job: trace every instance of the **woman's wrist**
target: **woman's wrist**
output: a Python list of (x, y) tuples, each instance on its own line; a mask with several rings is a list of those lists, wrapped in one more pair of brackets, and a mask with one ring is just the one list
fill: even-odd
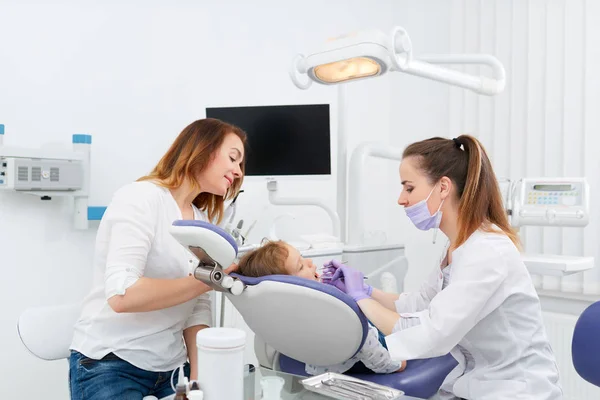
[(201, 281), (197, 279), (192, 275), (190, 274), (191, 275), (187, 278), (190, 280), (190, 284), (196, 292), (197, 293), (196, 295), (198, 296), (208, 292), (208, 291), (213, 290), (208, 285)]

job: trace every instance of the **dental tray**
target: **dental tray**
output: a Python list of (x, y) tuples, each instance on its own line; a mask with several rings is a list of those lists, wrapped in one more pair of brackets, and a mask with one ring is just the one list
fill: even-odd
[(305, 389), (334, 399), (343, 400), (393, 400), (402, 398), (405, 394), (402, 391), (359, 379), (354, 378), (341, 374), (328, 372), (323, 374), (304, 379), (301, 382)]

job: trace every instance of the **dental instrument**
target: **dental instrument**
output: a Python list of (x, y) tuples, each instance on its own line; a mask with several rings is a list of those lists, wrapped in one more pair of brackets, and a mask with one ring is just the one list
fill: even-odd
[(223, 219), (226, 223), (223, 229), (229, 233), (233, 232), (232, 225), (234, 220), (237, 212), (237, 200), (240, 194), (244, 192), (244, 190), (240, 190), (236, 196), (232, 200), (228, 207), (226, 208)]
[(241, 229), (243, 225), (244, 221), (242, 218), (238, 223), (236, 227), (230, 232), (232, 236), (235, 240), (238, 245), (238, 246), (242, 246), (245, 242), (245, 238), (241, 233)]
[[(321, 278), (330, 279), (332, 278), (335, 272), (333, 270), (332, 272), (331, 266), (325, 266), (321, 268), (321, 272), (322, 270)], [(343, 260), (339, 262), (342, 264), (346, 264), (348, 262), (344, 260)], [(368, 280), (368, 277), (366, 276), (363, 277), (364, 280)], [(343, 281), (344, 279), (343, 275), (340, 279), (341, 280)], [(328, 271), (326, 272), (322, 272), (326, 269), (328, 269)]]
[(307, 378), (301, 381), (302, 385), (308, 390), (321, 394), (332, 396), (337, 399), (368, 400), (393, 400), (401, 398), (406, 394), (403, 391), (359, 379), (336, 373), (329, 372), (327, 373)]

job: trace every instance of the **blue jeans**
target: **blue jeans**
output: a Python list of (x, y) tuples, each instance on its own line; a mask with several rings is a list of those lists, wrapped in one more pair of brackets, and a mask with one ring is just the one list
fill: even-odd
[[(170, 379), (173, 371), (157, 372), (146, 371), (136, 367), (124, 360), (111, 353), (100, 360), (95, 360), (75, 351), (71, 351), (69, 362), (70, 366), (69, 373), (71, 400), (141, 400), (144, 396), (153, 395), (159, 399), (173, 394)], [(189, 363), (185, 363), (185, 375), (189, 377)], [(174, 385), (178, 380), (178, 373), (174, 374)]]

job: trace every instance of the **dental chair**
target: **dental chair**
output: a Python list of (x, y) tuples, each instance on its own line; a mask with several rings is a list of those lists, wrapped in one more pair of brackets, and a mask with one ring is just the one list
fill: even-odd
[[(202, 221), (175, 221), (171, 229), (171, 234), (198, 257), (199, 263), (193, 275), (215, 289), (223, 292), (241, 314), (249, 328), (255, 333), (255, 350), (260, 366), (293, 374), (307, 376), (304, 364), (321, 365), (334, 365), (348, 360), (360, 350), (366, 338), (368, 330), (367, 320), (353, 299), (333, 286), (292, 276), (282, 275), (272, 275), (259, 278), (251, 278), (232, 273), (227, 277), (222, 268), (229, 266), (235, 259), (238, 249), (232, 237), (221, 228)], [(348, 375), (401, 390), (410, 396), (426, 399), (435, 395), (446, 377), (458, 364), (451, 354), (440, 357), (418, 360), (408, 360), (406, 369), (402, 372), (389, 374), (361, 373)]]
[(600, 302), (596, 302), (585, 309), (578, 319), (574, 329), (572, 344), (572, 358), (575, 369), (580, 376), (587, 381), (592, 384), (600, 387), (600, 322)]

